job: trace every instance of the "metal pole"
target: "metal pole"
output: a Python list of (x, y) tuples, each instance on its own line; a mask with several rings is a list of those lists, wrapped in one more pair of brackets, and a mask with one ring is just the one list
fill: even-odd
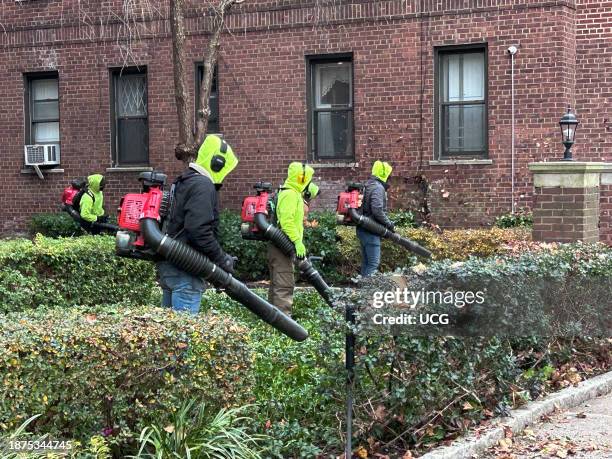
[[(351, 329), (346, 333), (345, 340), (345, 366), (347, 371), (346, 392), (347, 390), (346, 411), (346, 434), (345, 459), (351, 459), (352, 455), (352, 433), (353, 411), (353, 399), (354, 377), (355, 347), (355, 337)], [(352, 305), (346, 305), (345, 318), (350, 328), (355, 324), (355, 319), (354, 310)]]
[(511, 182), (512, 186), (511, 193), (511, 209), (513, 215), (515, 212), (515, 91), (514, 84), (515, 86), (514, 75), (514, 54), (516, 53), (511, 53), (511, 84), (512, 114), (512, 135), (511, 144), (512, 178)]

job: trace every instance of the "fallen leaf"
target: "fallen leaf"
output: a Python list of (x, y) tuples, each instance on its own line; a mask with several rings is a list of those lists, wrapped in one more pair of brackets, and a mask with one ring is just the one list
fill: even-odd
[(402, 459), (413, 459), (413, 456), (411, 452), (410, 451), (406, 451), (406, 452), (402, 457)]
[(473, 407), (469, 401), (467, 401), (463, 403), (463, 409), (464, 411), (473, 410)]
[(583, 419), (587, 417), (586, 413), (582, 412), (580, 412), (576, 414), (576, 417), (582, 419)]
[(164, 431), (166, 431), (168, 433), (173, 433), (175, 429), (175, 426), (173, 425), (169, 425), (165, 427), (164, 426)]
[(367, 459), (368, 455), (368, 452), (364, 447), (360, 446), (355, 452), (355, 453), (359, 458), (363, 459)]
[(513, 443), (511, 438), (506, 438), (499, 440), (498, 444), (503, 451), (508, 451), (512, 445)]
[(85, 320), (90, 323), (95, 322), (97, 320), (97, 316), (94, 314), (88, 314), (85, 316)]
[(374, 418), (379, 422), (384, 420), (386, 416), (386, 411), (384, 406), (383, 405), (379, 405), (375, 410), (373, 414), (374, 414)]
[(504, 433), (505, 438), (512, 438), (513, 436), (512, 428), (508, 426), (503, 426), (504, 432)]

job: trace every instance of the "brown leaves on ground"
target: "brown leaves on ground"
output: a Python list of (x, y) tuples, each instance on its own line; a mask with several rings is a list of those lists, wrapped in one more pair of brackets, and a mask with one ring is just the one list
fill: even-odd
[(565, 364), (553, 373), (551, 377), (551, 380), (555, 387), (562, 388), (568, 387), (571, 385), (576, 386), (583, 380), (577, 369), (569, 364)]

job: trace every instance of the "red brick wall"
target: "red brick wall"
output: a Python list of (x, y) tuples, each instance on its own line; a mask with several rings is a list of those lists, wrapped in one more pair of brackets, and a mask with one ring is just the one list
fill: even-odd
[[(578, 0), (576, 41), (577, 51), (576, 94), (576, 106), (580, 124), (577, 133), (576, 157), (583, 159), (612, 162), (612, 44), (612, 1)], [(612, 186), (604, 185), (601, 189), (600, 239), (604, 242), (612, 245)]]
[[(346, 180), (366, 178), (372, 159), (382, 157), (394, 163), (398, 185), (411, 186), (413, 176), (423, 176), (429, 188), (425, 198), (436, 222), (446, 226), (489, 224), (493, 217), (510, 209), (510, 59), (505, 49), (516, 44), (517, 191), (515, 197), (518, 206), (530, 206), (533, 191), (527, 162), (561, 156), (557, 122), (569, 102), (589, 100), (592, 94), (576, 88), (575, 56), (592, 45), (575, 39), (577, 22), (589, 32), (588, 19), (576, 14), (574, 1), (462, 0), (408, 2), (393, 0), (372, 2), (368, 0), (316, 2), (289, 0), (259, 0), (241, 5), (228, 20), (232, 33), (224, 36), (219, 67), (221, 129), (242, 160), (236, 172), (229, 178), (222, 192), (224, 205), (236, 208), (258, 178), (281, 182), (288, 162), (306, 158), (306, 55), (352, 51), (354, 60), (356, 168), (317, 168), (316, 179), (324, 184), (325, 192), (318, 206), (333, 207), (336, 192)], [(2, 3), (4, 34), (0, 33), (0, 58), (4, 64), (0, 79), (0, 137), (6, 140), (0, 160), (0, 231), (21, 230), (30, 214), (56, 209), (63, 186), (73, 177), (106, 170), (110, 165), (109, 67), (121, 65), (123, 60), (115, 38), (122, 31), (117, 24), (82, 26), (78, 18), (108, 17), (120, 0), (79, 2), (51, 1), (18, 4)], [(489, 69), (489, 165), (429, 165), (433, 157), (433, 46), (487, 41)], [(60, 100), (63, 174), (48, 174), (45, 181), (20, 173), (23, 161), (23, 72), (56, 68), (60, 76)], [(175, 175), (182, 167), (173, 159), (176, 125), (171, 67), (171, 50), (165, 22), (157, 16), (133, 51), (137, 64), (148, 66), (150, 165)], [(610, 137), (599, 118), (610, 106), (609, 91), (590, 112), (578, 111), (584, 127), (576, 151), (609, 153)], [(189, 17), (188, 60), (199, 61), (206, 45), (206, 21), (194, 10)], [(123, 192), (136, 189), (135, 173), (108, 172), (107, 205), (112, 210)], [(603, 88), (610, 75), (595, 68), (593, 76), (579, 81)], [(593, 128), (598, 147), (593, 146), (585, 131)], [(611, 20), (593, 9), (592, 15), (609, 24)], [(394, 200), (397, 206), (407, 205), (404, 198)]]

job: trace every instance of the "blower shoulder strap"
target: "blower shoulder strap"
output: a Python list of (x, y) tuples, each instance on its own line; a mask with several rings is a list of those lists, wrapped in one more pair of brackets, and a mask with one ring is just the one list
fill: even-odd
[(272, 225), (280, 227), (278, 220), (277, 213), (277, 208), (279, 196), (281, 192), (288, 189), (288, 188), (281, 186), (277, 188), (277, 189), (272, 199), (269, 200), (269, 205), (270, 209), (269, 209), (271, 216), (270, 222)]

